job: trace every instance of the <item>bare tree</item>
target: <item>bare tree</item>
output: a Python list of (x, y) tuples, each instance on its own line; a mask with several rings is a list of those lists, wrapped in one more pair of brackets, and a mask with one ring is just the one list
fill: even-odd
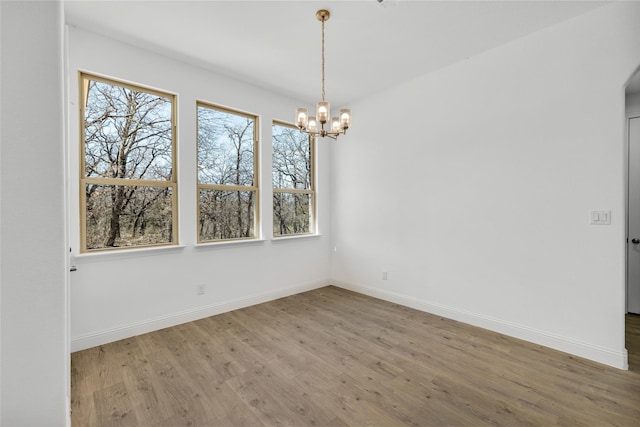
[[(254, 232), (255, 189), (254, 140), (255, 119), (203, 106), (198, 107), (198, 181), (200, 185), (200, 217), (199, 232), (201, 241), (252, 237)], [(246, 191), (237, 187), (247, 187)]]
[[(274, 234), (281, 235), (305, 233), (310, 231), (310, 216), (312, 205), (312, 147), (309, 136), (289, 126), (274, 125), (272, 129), (272, 162), (273, 166), (272, 183), (274, 189), (273, 204)], [(298, 192), (290, 190), (310, 190), (307, 192)]]
[(84, 152), (85, 178), (109, 178), (109, 184), (97, 184), (95, 180), (85, 186), (87, 205), (87, 248), (123, 246), (171, 241), (172, 235), (172, 188), (163, 186), (140, 185), (140, 181), (172, 181), (173, 148), (172, 131), (172, 99), (152, 93), (98, 81), (88, 80), (84, 113)]

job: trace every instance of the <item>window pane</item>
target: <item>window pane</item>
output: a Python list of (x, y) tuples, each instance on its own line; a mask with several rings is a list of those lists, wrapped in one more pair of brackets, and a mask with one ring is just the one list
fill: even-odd
[(311, 148), (309, 136), (291, 127), (273, 124), (272, 129), (272, 136), (273, 152), (272, 156), (273, 164), (273, 174), (272, 179), (274, 188), (311, 189), (312, 165)]
[(201, 189), (199, 193), (200, 207), (199, 240), (204, 241), (245, 238), (255, 238), (254, 223), (255, 191), (230, 191)]
[(198, 182), (204, 184), (233, 185), (239, 185), (254, 186), (254, 119), (198, 105)]
[(154, 94), (111, 84), (89, 80), (84, 113), (84, 142), (85, 176), (90, 177), (120, 178), (171, 181), (172, 174), (172, 99)]
[(274, 236), (278, 236), (294, 234), (309, 233), (311, 220), (311, 203), (312, 199), (310, 194), (296, 194), (290, 193), (274, 192), (273, 197), (273, 230)]
[(172, 187), (94, 185), (90, 184), (86, 186), (86, 239), (87, 249), (98, 249), (114, 247), (130, 247), (171, 243), (173, 234), (172, 225)]

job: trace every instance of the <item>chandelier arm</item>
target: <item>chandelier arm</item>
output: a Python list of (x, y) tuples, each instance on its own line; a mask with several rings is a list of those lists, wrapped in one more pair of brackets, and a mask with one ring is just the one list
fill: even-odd
[(301, 131), (311, 136), (318, 137), (329, 137), (332, 139), (337, 140), (340, 135), (343, 135), (347, 133), (345, 132), (331, 132), (324, 130), (313, 131), (309, 130), (306, 128), (300, 128)]

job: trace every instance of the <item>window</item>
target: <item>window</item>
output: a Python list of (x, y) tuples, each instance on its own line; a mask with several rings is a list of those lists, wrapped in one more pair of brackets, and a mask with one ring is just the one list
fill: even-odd
[(222, 241), (236, 239), (255, 239), (258, 221), (258, 192), (257, 117), (247, 114), (199, 102), (197, 106), (197, 164), (199, 209), (198, 210), (198, 243)]
[(169, 94), (103, 78), (81, 73), (81, 157), (80, 186), (81, 252), (112, 249), (177, 244), (177, 206), (175, 96)]
[(314, 151), (314, 139), (307, 134), (301, 132), (292, 125), (278, 122), (274, 122), (272, 126), (272, 175), (273, 197), (273, 233), (274, 237), (315, 233), (315, 218)]

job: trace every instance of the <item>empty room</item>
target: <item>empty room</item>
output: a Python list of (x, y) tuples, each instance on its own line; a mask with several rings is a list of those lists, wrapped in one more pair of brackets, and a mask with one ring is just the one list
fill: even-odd
[(525, 426), (640, 426), (640, 2), (626, 1), (32, 1), (0, 1), (1, 82), (0, 129), (0, 425), (9, 427), (108, 426)]

